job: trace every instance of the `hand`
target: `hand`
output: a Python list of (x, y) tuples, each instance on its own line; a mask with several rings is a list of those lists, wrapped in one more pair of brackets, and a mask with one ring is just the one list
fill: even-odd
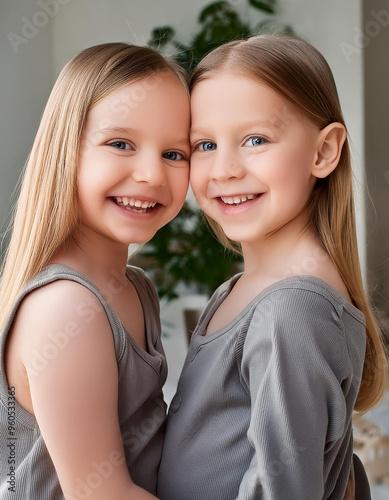
[(345, 500), (354, 500), (355, 496), (354, 495), (354, 484), (351, 475), (350, 475), (347, 486), (344, 498), (342, 499)]

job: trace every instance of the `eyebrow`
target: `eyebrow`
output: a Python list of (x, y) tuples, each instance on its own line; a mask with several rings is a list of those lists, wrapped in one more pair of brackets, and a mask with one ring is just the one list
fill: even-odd
[[(239, 125), (239, 128), (243, 129), (253, 127), (264, 127), (269, 128), (275, 130), (281, 130), (283, 127), (278, 118), (271, 120), (252, 120), (244, 122)], [(197, 127), (191, 129), (190, 133), (191, 139), (193, 135), (207, 136), (208, 134), (207, 130), (203, 128), (195, 128)]]
[(111, 133), (128, 134), (134, 134), (136, 131), (133, 129), (126, 127), (105, 127), (103, 128), (94, 130), (92, 133), (95, 134), (102, 134), (107, 135)]
[[(93, 131), (92, 133), (95, 134), (99, 134), (108, 135), (112, 133), (115, 133), (127, 135), (132, 135), (137, 133), (139, 132), (135, 129), (130, 128), (126, 127), (107, 127), (99, 129)], [(179, 145), (189, 146), (190, 142), (188, 137), (183, 137), (174, 142), (174, 144)]]
[(246, 127), (257, 126), (262, 126), (276, 130), (280, 130), (282, 128), (281, 121), (278, 117), (277, 118), (270, 120), (253, 120), (245, 122), (242, 124), (242, 128)]

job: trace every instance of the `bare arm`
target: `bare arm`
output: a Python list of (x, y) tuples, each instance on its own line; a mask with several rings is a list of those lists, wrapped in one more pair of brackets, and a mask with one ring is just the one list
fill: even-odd
[[(89, 489), (94, 500), (113, 498), (120, 500), (145, 500), (156, 498), (133, 483), (126, 464), (118, 419), (118, 375), (111, 329), (103, 309), (88, 323), (77, 314), (77, 306), (91, 296), (91, 292), (78, 284), (68, 281), (58, 281), (35, 292), (26, 299), (21, 309), (15, 326), (20, 340), (21, 358), (26, 368), (34, 412), (47, 447), (53, 461), (65, 498), (71, 500), (85, 496), (85, 492)], [(47, 362), (44, 369), (35, 370), (31, 358), (38, 353), (44, 356)], [(58, 338), (57, 345), (53, 339)]]

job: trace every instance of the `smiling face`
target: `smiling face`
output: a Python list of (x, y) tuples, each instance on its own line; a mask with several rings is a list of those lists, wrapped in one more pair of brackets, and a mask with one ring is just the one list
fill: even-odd
[(97, 238), (96, 244), (112, 241), (127, 246), (131, 243), (143, 243), (148, 241), (156, 231), (171, 220), (179, 211), (185, 199), (189, 178), (189, 157), (190, 151), (188, 137), (190, 119), (189, 98), (182, 85), (173, 74), (161, 72), (128, 85), (101, 100), (89, 111), (82, 136), (78, 172), (78, 193), (80, 216), (79, 236), (87, 234), (89, 238)]
[(247, 244), (257, 244), (293, 225), (298, 232), (307, 222), (305, 208), (316, 180), (311, 172), (316, 160), (319, 129), (306, 118), (287, 100), (267, 86), (252, 79), (230, 74), (217, 74), (198, 83), (192, 92), (192, 121), (191, 142), (192, 146), (191, 169), (191, 184), (196, 198), (203, 211), (219, 224), (228, 238), (242, 243), (242, 249)]

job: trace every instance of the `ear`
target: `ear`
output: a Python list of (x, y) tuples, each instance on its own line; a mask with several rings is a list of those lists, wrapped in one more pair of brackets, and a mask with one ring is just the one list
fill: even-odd
[(318, 140), (317, 155), (311, 174), (318, 178), (325, 178), (337, 167), (345, 140), (346, 140), (347, 133), (343, 124), (336, 122), (330, 124), (319, 132)]

